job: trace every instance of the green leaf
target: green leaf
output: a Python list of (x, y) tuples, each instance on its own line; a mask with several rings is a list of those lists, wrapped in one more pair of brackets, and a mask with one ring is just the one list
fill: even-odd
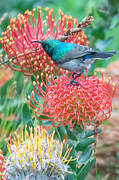
[(24, 78), (22, 74), (23, 73), (18, 73), (17, 71), (17, 75), (15, 81), (16, 79), (16, 86), (17, 94), (20, 95), (23, 89), (24, 85)]
[[(39, 118), (40, 118), (39, 123), (39, 125), (43, 124), (46, 128), (47, 127), (51, 125), (52, 125), (52, 121), (49, 120), (49, 116), (48, 118), (46, 114), (46, 116), (42, 115), (40, 115)], [(42, 119), (43, 119), (43, 120), (42, 121)]]
[(76, 151), (84, 151), (88, 146), (89, 145), (95, 142), (97, 140), (94, 138), (83, 138), (78, 140), (81, 142), (78, 143), (76, 147)]
[(107, 12), (101, 9), (98, 9), (97, 12), (99, 15), (101, 17), (105, 19), (109, 18), (108, 17), (107, 13), (105, 13)]
[(105, 31), (104, 26), (100, 26), (96, 27), (96, 28), (92, 30), (92, 35), (98, 39), (104, 39), (105, 37)]
[(24, 104), (22, 110), (22, 118), (24, 125), (27, 124), (27, 127), (32, 126), (31, 115), (28, 104)]
[(57, 128), (52, 128), (55, 130), (55, 134), (54, 137), (59, 140), (61, 141), (61, 137), (59, 131), (58, 132)]
[(113, 17), (113, 22), (112, 20), (110, 28), (112, 29), (113, 28), (117, 28), (115, 27), (119, 26), (119, 13), (117, 14)]
[(74, 174), (70, 174), (66, 176), (65, 180), (76, 180), (75, 175)]
[(48, 120), (44, 121), (46, 120), (42, 120), (42, 124), (46, 127), (50, 126), (52, 123), (52, 121), (46, 121)]
[(80, 156), (79, 160), (78, 161), (79, 164), (83, 164), (90, 159), (90, 158), (92, 154), (92, 147), (88, 147), (85, 151), (84, 150)]
[[(87, 135), (86, 133), (84, 137), (86, 138), (87, 137), (94, 136), (95, 135), (95, 131), (94, 130), (90, 130), (92, 131), (87, 132)], [(101, 129), (97, 129), (97, 133), (101, 133), (103, 131)]]
[(13, 81), (14, 80), (10, 80), (6, 82), (0, 89), (0, 104), (2, 104), (3, 105), (6, 100), (6, 98), (7, 92)]
[(67, 133), (69, 138), (73, 140), (77, 141), (77, 138), (75, 132), (68, 129), (67, 128)]
[(62, 142), (67, 135), (67, 132), (64, 126), (61, 126), (57, 128), (57, 131), (58, 129)]
[[(70, 153), (70, 158), (72, 155), (72, 159), (73, 159), (69, 164), (72, 170), (73, 169), (75, 172), (77, 168), (77, 154), (75, 149), (72, 145), (72, 149)], [(75, 160), (74, 161), (74, 159), (75, 159)]]
[(83, 166), (80, 170), (79, 168), (79, 172), (77, 176), (77, 180), (85, 180), (86, 177), (88, 173), (91, 169), (94, 164), (95, 164), (96, 160), (95, 158), (90, 161), (87, 161), (89, 162), (84, 165)]

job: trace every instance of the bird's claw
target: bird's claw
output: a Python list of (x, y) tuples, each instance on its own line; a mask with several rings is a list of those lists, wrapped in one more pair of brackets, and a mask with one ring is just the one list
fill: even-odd
[(81, 85), (76, 81), (71, 80), (69, 84), (66, 85), (71, 85), (76, 86)]
[(79, 75), (78, 74), (74, 72), (72, 75), (73, 80), (75, 77), (75, 75)]
[[(82, 85), (80, 84), (76, 81), (74, 80), (76, 79), (78, 79), (76, 78), (81, 76), (81, 72), (80, 74), (74, 72), (72, 76), (73, 79), (71, 80), (69, 84), (66, 85), (71, 85), (75, 86)], [(76, 75), (76, 76), (75, 77), (75, 75)]]

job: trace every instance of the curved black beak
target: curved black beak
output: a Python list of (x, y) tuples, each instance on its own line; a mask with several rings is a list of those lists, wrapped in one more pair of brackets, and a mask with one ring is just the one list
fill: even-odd
[(37, 41), (33, 41), (30, 43), (38, 42), (36, 43), (41, 43), (43, 42), (38, 40)]

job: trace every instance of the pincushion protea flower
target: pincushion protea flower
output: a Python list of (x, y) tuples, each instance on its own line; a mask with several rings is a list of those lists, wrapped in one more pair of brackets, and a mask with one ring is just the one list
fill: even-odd
[(54, 135), (54, 132), (50, 135), (48, 134), (46, 130), (40, 127), (35, 127), (34, 130), (34, 134), (33, 132), (33, 128), (29, 128), (30, 134), (30, 136), (25, 128), (25, 137), (20, 138), (18, 134), (9, 144), (7, 141), (7, 145), (10, 155), (7, 160), (6, 163), (8, 174), (8, 180), (21, 180), (25, 179), (32, 180), (36, 179), (37, 180), (61, 180), (65, 179), (65, 175), (68, 173), (72, 173), (68, 171), (68, 163), (73, 159), (70, 155), (71, 150), (72, 149), (67, 147), (64, 156), (62, 156), (62, 154), (64, 143), (65, 142), (61, 143), (60, 142), (53, 139)]
[[(51, 75), (51, 81), (46, 78), (46, 84), (42, 81), (41, 85), (39, 85), (38, 75), (35, 82), (33, 82), (33, 87), (32, 98), (31, 100), (29, 96), (29, 102), (30, 108), (34, 111), (36, 116), (41, 120), (48, 120), (52, 121), (53, 126), (59, 126), (63, 125), (64, 126), (68, 125), (71, 129), (75, 124), (80, 125), (83, 129), (85, 126), (85, 124), (89, 125), (94, 124), (99, 125), (102, 121), (106, 120), (110, 117), (112, 108), (111, 103), (112, 103), (112, 99), (114, 95), (115, 89), (111, 87), (112, 86), (108, 83), (103, 83), (103, 79), (99, 81), (99, 78), (95, 76), (87, 77), (86, 78), (83, 76), (76, 81), (81, 85), (77, 86), (68, 85), (71, 79), (64, 75), (59, 77), (56, 79), (53, 78), (53, 75)], [(35, 102), (36, 106), (33, 102)]]
[[(50, 37), (51, 38), (55, 39), (61, 35), (63, 35), (67, 30), (68, 29), (75, 27), (77, 27), (77, 20), (75, 19), (73, 20), (71, 16), (67, 16), (60, 10), (59, 9), (59, 14), (60, 16), (57, 22), (55, 19), (55, 15), (53, 10), (48, 8), (44, 8), (46, 12), (43, 13), (40, 6), (37, 10), (35, 7), (32, 11), (26, 10), (24, 14), (25, 15), (19, 14), (16, 18), (12, 18), (5, 32), (2, 32), (0, 40), (1, 45), (4, 50), (7, 54), (10, 60), (8, 64), (12, 69), (16, 71), (20, 71), (25, 75), (31, 75), (32, 73), (36, 74), (38, 72), (44, 72), (49, 73), (49, 69), (52, 67), (50, 66), (54, 67), (54, 71), (57, 71), (58, 69), (54, 63), (53, 63), (49, 57), (44, 51), (43, 49), (39, 47), (37, 43), (31, 43), (32, 41), (37, 40), (42, 40)], [(87, 40), (86, 35), (82, 32), (84, 31), (80, 31), (71, 35), (68, 39), (67, 42), (72, 42), (78, 44), (84, 45), (88, 45), (89, 43)], [(45, 15), (46, 13), (46, 17), (44, 17)]]
[(96, 68), (95, 71), (96, 73), (100, 74), (102, 71), (103, 73), (104, 78), (103, 78), (105, 82), (110, 81), (110, 84), (116, 87), (114, 88), (116, 89), (115, 91), (114, 98), (117, 100), (119, 100), (119, 71), (118, 73), (119, 65), (119, 60), (115, 62), (110, 65), (109, 65), (107, 69), (101, 68)]
[(1, 149), (0, 151), (0, 180), (7, 180), (8, 178), (8, 176), (6, 168), (4, 161), (4, 157)]

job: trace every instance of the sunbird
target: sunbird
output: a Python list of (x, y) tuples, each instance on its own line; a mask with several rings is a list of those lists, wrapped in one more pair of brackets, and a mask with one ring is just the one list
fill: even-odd
[[(85, 70), (90, 68), (92, 63), (97, 59), (104, 59), (112, 57), (117, 52), (114, 50), (106, 52), (100, 52), (86, 46), (70, 43), (64, 42), (54, 39), (44, 39), (46, 40), (42, 40), (32, 41), (32, 43), (36, 42), (41, 44), (41, 45), (44, 50), (51, 58), (57, 65), (58, 67), (62, 68), (71, 72), (73, 72), (72, 78), (73, 78), (70, 83), (74, 85), (78, 82), (74, 81), (74, 80), (81, 75), (84, 71)], [(76, 77), (75, 75), (76, 73)]]

